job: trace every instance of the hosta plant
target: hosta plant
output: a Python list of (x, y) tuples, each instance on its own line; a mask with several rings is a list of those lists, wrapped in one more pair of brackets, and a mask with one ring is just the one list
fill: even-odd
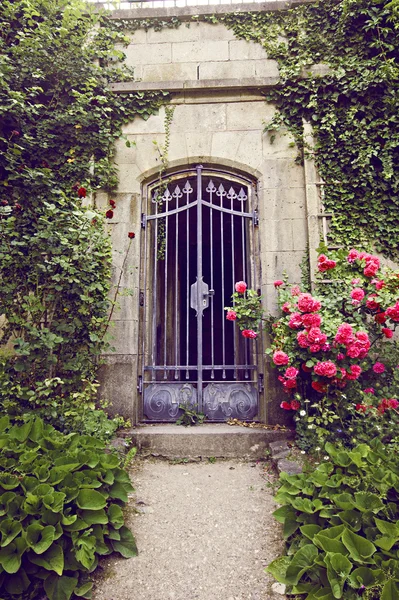
[(90, 598), (91, 588), (90, 574), (96, 569), (98, 557), (115, 551), (128, 558), (137, 554), (134, 538), (124, 523), (122, 509), (132, 488), (128, 475), (120, 466), (119, 457), (104, 451), (104, 444), (93, 437), (72, 433), (68, 435), (60, 433), (37, 417), (20, 424), (11, 425), (9, 417), (0, 418), (0, 578), (1, 598), (39, 598), (44, 594), (51, 600), (69, 600), (72, 596)]
[(327, 442), (325, 460), (313, 472), (290, 476), (284, 473), (280, 476), (282, 484), (275, 499), (282, 506), (274, 512), (274, 516), (283, 526), (283, 532), (288, 552), (271, 563), (268, 568), (277, 580), (287, 585), (288, 595), (294, 595), (303, 600), (332, 600), (337, 599), (356, 600), (360, 597), (366, 600), (399, 600), (399, 456), (387, 448), (376, 438), (368, 445), (362, 444), (349, 451), (344, 451)]

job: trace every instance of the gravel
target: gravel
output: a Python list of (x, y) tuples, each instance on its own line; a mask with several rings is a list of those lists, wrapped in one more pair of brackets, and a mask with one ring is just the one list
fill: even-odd
[(105, 557), (101, 564), (92, 600), (282, 600), (282, 589), (271, 588), (276, 581), (263, 570), (281, 551), (283, 547), (280, 526), (271, 516), (275, 506), (270, 478), (264, 470), (264, 465), (234, 461), (225, 461), (179, 464), (172, 464), (160, 461), (143, 461), (131, 474), (137, 493), (128, 504), (127, 523), (135, 534), (140, 556), (129, 559)]

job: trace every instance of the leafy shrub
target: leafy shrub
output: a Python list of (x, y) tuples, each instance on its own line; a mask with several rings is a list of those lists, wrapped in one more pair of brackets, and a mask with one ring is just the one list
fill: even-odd
[(0, 419), (0, 530), (1, 534), (0, 553), (0, 584), (3, 599), (14, 597), (37, 598), (43, 590), (50, 600), (68, 600), (73, 595), (89, 599), (92, 585), (89, 575), (97, 567), (98, 557), (115, 551), (126, 557), (136, 556), (137, 550), (133, 536), (124, 523), (122, 508), (132, 488), (128, 474), (121, 468), (118, 457), (104, 452), (104, 444), (92, 437), (75, 434), (64, 435), (38, 418), (31, 418), (22, 424), (10, 426), (9, 416)]
[[(266, 351), (271, 357), (272, 364), (279, 372), (278, 378), (287, 397), (280, 404), (282, 409), (294, 411), (300, 446), (305, 449), (323, 444), (326, 440), (333, 441), (338, 435), (347, 445), (353, 445), (370, 433), (372, 423), (381, 422), (386, 436), (391, 438), (398, 420), (399, 394), (399, 347), (393, 335), (399, 324), (399, 273), (388, 269), (381, 269), (379, 258), (366, 252), (340, 250), (327, 257), (323, 252), (325, 247), (320, 249), (316, 287), (313, 295), (297, 285), (290, 286), (283, 280), (275, 280), (281, 317), (268, 316), (267, 320), (271, 343)], [(234, 307), (228, 309), (227, 320), (236, 320), (245, 337), (255, 337), (261, 316), (258, 305), (252, 306), (255, 299), (253, 290), (246, 290), (245, 282), (239, 282), (233, 295)]]
[(279, 581), (287, 585), (290, 594), (295, 594), (307, 600), (332, 600), (342, 598), (354, 600), (361, 596), (367, 600), (397, 600), (399, 595), (399, 457), (397, 453), (388, 450), (376, 438), (368, 445), (362, 444), (350, 451), (345, 451), (327, 442), (326, 447), (330, 460), (319, 465), (313, 472), (290, 476), (283, 473), (280, 477), (282, 484), (276, 496), (277, 502), (283, 505), (274, 512), (275, 518), (283, 524), (284, 537), (287, 543), (287, 555), (278, 558), (269, 565), (268, 570)]

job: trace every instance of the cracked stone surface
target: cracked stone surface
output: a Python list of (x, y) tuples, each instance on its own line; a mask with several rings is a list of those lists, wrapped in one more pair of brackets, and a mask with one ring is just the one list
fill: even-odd
[(271, 588), (275, 580), (263, 570), (283, 549), (280, 525), (271, 516), (276, 507), (269, 476), (264, 473), (264, 465), (233, 461), (174, 464), (158, 461), (144, 461), (131, 473), (137, 496), (130, 500), (126, 521), (136, 537), (140, 556), (129, 559), (105, 557), (101, 563), (92, 600), (281, 600), (283, 596)]

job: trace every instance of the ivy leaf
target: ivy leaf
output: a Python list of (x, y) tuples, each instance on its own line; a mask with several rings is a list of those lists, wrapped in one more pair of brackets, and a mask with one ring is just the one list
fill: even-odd
[(64, 576), (58, 576), (52, 574), (46, 579), (44, 584), (44, 588), (49, 600), (70, 600), (71, 597), (78, 583), (78, 579), (74, 577)]

